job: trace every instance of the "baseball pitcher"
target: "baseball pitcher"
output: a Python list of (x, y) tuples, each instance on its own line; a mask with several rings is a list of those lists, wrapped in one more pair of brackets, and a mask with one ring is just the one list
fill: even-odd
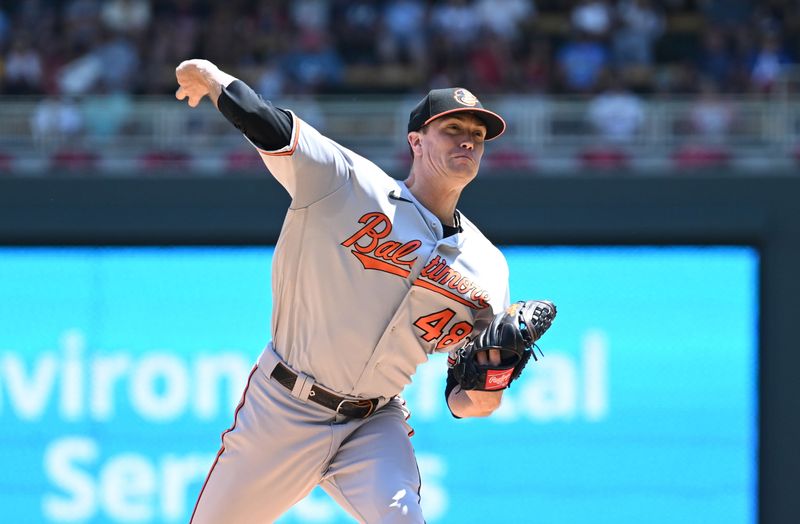
[(418, 367), (434, 352), (449, 353), (445, 399), (454, 417), (486, 417), (499, 407), (503, 391), (519, 376), (557, 312), (552, 302), (533, 300), (510, 303), (507, 264), (503, 256), (456, 207), (461, 191), (477, 175), (485, 143), (504, 133), (505, 122), (463, 87), (431, 90), (410, 113), (407, 138), (413, 161), (406, 181), (395, 180), (370, 161), (325, 137), (294, 113), (265, 101), (245, 84), (206, 60), (188, 60), (177, 66), (178, 98), (195, 108), (206, 95), (254, 147), (268, 169), (292, 197), (274, 254), (272, 339), (259, 358), (249, 378), (231, 428), (222, 435), (222, 445), (199, 496), (191, 519), (194, 524), (272, 522), (318, 485), (358, 521), (368, 523), (424, 523), (419, 497), (420, 479), (407, 421), (409, 414), (400, 395)]

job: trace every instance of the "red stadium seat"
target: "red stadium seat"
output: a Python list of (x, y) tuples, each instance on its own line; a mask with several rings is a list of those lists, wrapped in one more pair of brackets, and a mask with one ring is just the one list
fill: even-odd
[(620, 149), (610, 146), (603, 146), (601, 147), (596, 146), (585, 149), (579, 153), (579, 157), (580, 163), (583, 168), (592, 169), (619, 169), (628, 167), (630, 159), (628, 153)]
[(94, 152), (77, 149), (62, 149), (52, 154), (50, 158), (51, 169), (58, 170), (68, 170), (72, 171), (81, 170), (88, 170), (96, 168), (99, 160), (98, 154)]
[(12, 158), (10, 155), (0, 152), (0, 173), (9, 173), (12, 168)]
[(166, 170), (182, 170), (190, 167), (190, 156), (186, 153), (182, 151), (165, 150), (149, 151), (140, 157), (140, 165), (143, 169)]
[(521, 169), (531, 169), (535, 166), (533, 156), (517, 149), (498, 149), (490, 152), (483, 157), (482, 163), (482, 167), (486, 167), (494, 169), (506, 169), (510, 170)]
[(673, 156), (673, 161), (678, 168), (686, 168), (688, 169), (721, 167), (726, 166), (730, 162), (731, 154), (727, 149), (718, 146), (708, 145), (697, 145), (693, 144), (683, 146), (674, 151)]

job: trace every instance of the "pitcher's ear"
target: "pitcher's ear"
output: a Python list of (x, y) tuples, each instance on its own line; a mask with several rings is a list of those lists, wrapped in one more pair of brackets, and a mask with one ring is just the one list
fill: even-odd
[(417, 131), (413, 131), (408, 133), (407, 140), (413, 156), (421, 154), (421, 133)]

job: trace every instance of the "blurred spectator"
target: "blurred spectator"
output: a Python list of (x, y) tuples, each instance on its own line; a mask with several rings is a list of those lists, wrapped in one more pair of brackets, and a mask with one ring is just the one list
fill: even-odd
[(66, 4), (63, 21), (66, 39), (71, 44), (81, 46), (91, 45), (96, 39), (101, 26), (98, 22), (100, 10), (98, 2), (91, 0), (71, 0)]
[(368, 64), (373, 65), (378, 62), (377, 36), (378, 24), (380, 20), (379, 6), (375, 0), (338, 0), (334, 12), (338, 14), (332, 20), (338, 45), (338, 52), (342, 60), (350, 64)]
[(70, 95), (79, 95), (89, 92), (99, 79), (102, 73), (102, 66), (99, 57), (93, 53), (89, 53), (64, 65), (60, 70), (58, 74), (58, 91)]
[(285, 92), (286, 79), (283, 71), (277, 62), (270, 60), (264, 66), (256, 82), (255, 87), (258, 93), (262, 95), (265, 99), (277, 98)]
[(617, 75), (611, 74), (609, 78), (609, 86), (604, 92), (596, 96), (590, 103), (588, 109), (588, 121), (601, 137), (611, 142), (620, 143), (630, 142), (634, 138), (643, 125), (645, 116), (643, 104), (640, 98), (624, 89)]
[(307, 32), (297, 36), (295, 46), (296, 51), (287, 54), (283, 57), (282, 64), (287, 77), (292, 82), (290, 91), (301, 93), (315, 93), (327, 90), (337, 90), (343, 79), (344, 67), (343, 62), (337, 51), (327, 39), (327, 35), (323, 33)]
[(250, 20), (245, 20), (225, 3), (213, 3), (209, 5), (211, 10), (208, 16), (199, 17), (199, 25), (197, 37), (201, 43), (203, 51), (203, 55), (216, 62), (224, 64), (248, 64), (253, 60), (252, 47), (248, 45), (240, 47), (229, 45), (235, 41), (250, 42), (253, 36), (247, 33), (251, 27)]
[(468, 85), (464, 73), (464, 68), (452, 62), (445, 62), (435, 67), (428, 81), (427, 89), (443, 88), (448, 86), (461, 85)]
[(159, 2), (153, 4), (152, 22), (147, 33), (147, 45), (140, 49), (141, 66), (136, 88), (139, 92), (165, 94), (175, 91), (174, 69), (181, 61), (194, 56), (204, 56), (206, 51), (201, 44), (201, 33), (202, 21), (208, 14), (201, 5), (196, 5), (190, 0), (177, 0), (170, 2)]
[(535, 1), (531, 0), (477, 0), (476, 11), (480, 18), (483, 28), (489, 31), (493, 38), (498, 38), (513, 42), (519, 38), (521, 25), (531, 20), (536, 13)]
[(514, 87), (524, 92), (531, 92), (542, 93), (547, 91), (551, 83), (552, 70), (551, 51), (549, 40), (545, 39), (540, 39), (531, 43), (530, 47), (520, 68), (519, 81), (519, 85)]
[(307, 123), (322, 133), (327, 133), (327, 124), (323, 110), (317, 101), (312, 98), (305, 98), (300, 100), (296, 100), (292, 105), (293, 110), (299, 115), (303, 115), (303, 121)]
[(557, 60), (558, 72), (562, 85), (567, 91), (583, 93), (591, 92), (596, 88), (598, 80), (609, 62), (607, 48), (600, 42), (590, 38), (583, 33), (578, 33), (577, 38), (563, 46), (558, 53)]
[(750, 67), (751, 63), (758, 52), (761, 35), (754, 32), (751, 27), (743, 26), (733, 32), (733, 49), (732, 53), (733, 67), (733, 76), (728, 82), (728, 87), (722, 91), (735, 92), (743, 92), (747, 91), (750, 85)]
[(474, 47), (469, 57), (467, 70), (470, 76), (467, 83), (474, 88), (477, 92), (486, 93), (502, 91), (504, 86), (508, 85), (507, 77), (512, 71), (512, 59), (507, 41), (497, 38), (485, 39), (484, 44)]
[[(297, 8), (302, 2), (294, 2), (288, 3), (281, 0), (260, 0), (256, 6), (254, 13), (248, 13), (248, 17), (253, 19), (259, 36), (254, 43), (259, 47), (263, 45), (271, 46), (282, 41), (287, 33), (297, 31), (292, 26), (291, 8)], [(322, 24), (322, 30), (326, 30), (329, 17), (329, 8), (326, 4), (322, 22), (314, 22)], [(306, 15), (306, 23), (310, 20), (311, 16)], [(310, 28), (315, 24), (309, 24)]]
[(748, 23), (754, 10), (754, 0), (697, 0), (701, 10), (710, 24), (711, 25), (724, 30), (733, 29)]
[(692, 133), (707, 141), (721, 144), (732, 129), (735, 115), (733, 106), (720, 97), (719, 90), (714, 82), (705, 78), (701, 83), (699, 98), (692, 105), (689, 115), (689, 121)]
[(750, 71), (750, 79), (752, 88), (757, 91), (762, 92), (767, 92), (772, 91), (783, 70), (787, 64), (791, 63), (790, 57), (782, 49), (780, 38), (775, 34), (768, 34), (763, 37), (761, 48), (753, 58), (751, 62)]
[(725, 86), (729, 87), (733, 79), (736, 68), (736, 64), (733, 56), (728, 47), (723, 33), (717, 30), (711, 30), (704, 35), (703, 47), (698, 58), (698, 68), (703, 74), (711, 79), (720, 87)]
[(658, 70), (654, 76), (653, 81), (654, 94), (658, 96), (683, 95), (692, 94), (696, 92), (697, 86), (697, 70), (691, 62), (687, 60), (682, 63), (676, 64), (669, 67), (663, 67)]
[(571, 15), (571, 21), (574, 28), (579, 31), (598, 38), (605, 38), (608, 34), (612, 27), (613, 21), (613, 14), (610, 6), (606, 0), (580, 0), (573, 9)]
[[(619, 69), (631, 89), (664, 93), (696, 91), (693, 68), (712, 79), (724, 92), (770, 91), (790, 56), (786, 51), (800, 50), (800, 13), (794, 0), (519, 0), (236, 0), (224, 3), (207, 0), (41, 0), (0, 2), (0, 68), (9, 69), (10, 79), (2, 79), (2, 92), (58, 93), (60, 84), (71, 93), (91, 92), (100, 81), (134, 94), (165, 94), (174, 92), (174, 67), (182, 60), (200, 55), (225, 65), (238, 75), (264, 85), (269, 92), (290, 91), (297, 85), (302, 92), (373, 89), (387, 91), (415, 90), (447, 81), (459, 83), (475, 81), (491, 90), (577, 94), (596, 93), (600, 73), (611, 64)], [(322, 49), (297, 48), (296, 43), (300, 37), (320, 41)], [(305, 67), (287, 64), (286, 54), (303, 56)], [(35, 42), (22, 53), (14, 44), (21, 39)], [(784, 42), (761, 41), (763, 35), (784, 35)], [(364, 79), (376, 78), (374, 86)], [(662, 12), (671, 17), (668, 25)]]
[(694, 6), (695, 0), (659, 0), (659, 3), (662, 8), (669, 12), (688, 12), (692, 10)]
[(662, 33), (664, 29), (664, 21), (662, 16), (655, 8), (651, 0), (620, 0), (617, 6), (617, 15), (620, 27), (615, 31), (613, 40), (615, 64), (622, 67), (633, 66), (651, 66), (653, 61), (653, 43)]
[(115, 32), (122, 33), (140, 33), (144, 31), (150, 22), (151, 12), (149, 0), (107, 0), (103, 3), (100, 15), (102, 20), (106, 27)]
[(83, 119), (81, 113), (74, 100), (70, 97), (47, 97), (37, 105), (31, 118), (31, 129), (35, 139), (42, 142), (59, 141), (63, 138), (78, 135), (83, 129)]
[(28, 41), (18, 38), (5, 58), (5, 76), (4, 80), (6, 93), (18, 95), (39, 94), (42, 90), (43, 76), (42, 61), (38, 52)]
[(3, 48), (5, 44), (8, 39), (10, 32), (10, 24), (9, 19), (5, 11), (1, 5), (0, 7), (0, 49), (4, 49)]
[(106, 40), (92, 51), (97, 55), (101, 70), (100, 79), (111, 91), (122, 91), (130, 88), (133, 80), (133, 75), (138, 69), (139, 62), (138, 49), (128, 37), (121, 35), (114, 36), (107, 35)]
[(419, 68), (423, 68), (426, 61), (426, 51), (427, 43), (423, 29), (427, 22), (425, 4), (420, 0), (391, 0), (384, 9), (382, 22), (387, 31), (382, 33), (379, 43), (381, 55), (384, 61), (391, 63), (401, 62), (406, 63), (412, 62)]
[(88, 93), (101, 83), (114, 91), (130, 89), (133, 83), (133, 73), (138, 70), (139, 60), (137, 47), (125, 36), (106, 33), (103, 41), (78, 58), (67, 64), (61, 70), (59, 76), (59, 87), (61, 92), (76, 95)]
[(81, 104), (83, 127), (88, 135), (97, 140), (103, 141), (114, 140), (114, 137), (123, 131), (134, 108), (130, 95), (122, 90), (114, 89), (101, 81), (93, 95), (85, 97)]
[[(203, 47), (200, 41), (203, 35), (202, 30), (205, 21), (209, 16), (209, 12), (201, 5), (197, 5), (191, 0), (178, 0), (171, 2), (157, 3), (158, 8), (153, 17), (154, 22), (151, 26), (150, 34), (156, 39), (156, 43), (159, 47), (157, 57), (159, 64), (175, 64), (199, 51)], [(203, 49), (204, 54), (212, 49)]]
[(463, 47), (475, 41), (480, 29), (481, 21), (476, 8), (469, 0), (444, 0), (443, 2), (435, 4), (431, 12), (430, 24), (431, 28), (450, 50), (456, 49), (463, 52)]
[(300, 31), (309, 30), (317, 32), (328, 30), (330, 21), (330, 11), (331, 9), (329, 0), (294, 0), (288, 4), (291, 20)]

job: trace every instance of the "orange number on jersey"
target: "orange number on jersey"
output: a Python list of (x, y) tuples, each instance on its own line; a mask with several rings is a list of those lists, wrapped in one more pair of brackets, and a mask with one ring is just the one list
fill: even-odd
[(443, 335), (444, 329), (449, 322), (454, 318), (455, 312), (449, 309), (445, 309), (440, 311), (421, 317), (414, 322), (414, 326), (419, 328), (424, 332), (421, 336), (425, 341), (429, 342), (439, 339), (436, 346), (437, 351), (446, 348), (461, 341), (472, 332), (473, 326), (465, 321), (458, 322), (451, 327), (448, 332)]
[(449, 331), (437, 344), (436, 349), (443, 349), (461, 341), (472, 332), (473, 326), (466, 321), (462, 321), (455, 324)]
[(430, 342), (440, 337), (442, 334), (444, 328), (451, 319), (455, 316), (455, 312), (449, 309), (444, 309), (444, 310), (421, 317), (414, 322), (414, 326), (418, 327), (424, 332), (422, 336), (423, 340)]

